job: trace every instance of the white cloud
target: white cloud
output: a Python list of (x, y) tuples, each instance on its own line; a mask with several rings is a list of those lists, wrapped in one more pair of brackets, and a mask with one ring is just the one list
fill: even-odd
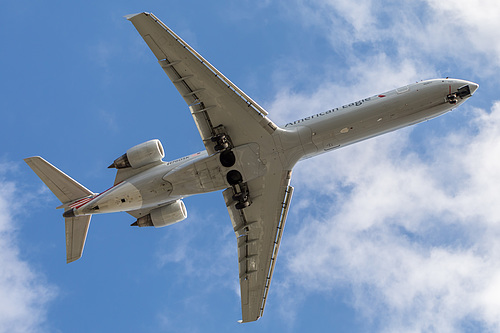
[[(165, 228), (165, 235), (158, 247), (157, 255), (159, 268), (163, 271), (168, 282), (166, 289), (182, 288), (182, 302), (176, 305), (176, 309), (162, 309), (157, 312), (158, 327), (162, 329), (169, 329), (193, 331), (192, 323), (186, 318), (195, 317), (204, 317), (210, 315), (209, 307), (211, 303), (222, 292), (233, 291), (234, 306), (240, 306), (240, 295), (238, 275), (238, 266), (236, 246), (236, 238), (230, 223), (224, 223), (229, 221), (226, 208), (223, 204), (213, 206), (211, 211), (202, 216), (195, 208), (190, 209), (189, 198), (185, 202), (188, 207), (189, 216), (187, 220)], [(222, 199), (219, 193), (216, 197), (204, 199), (220, 203)], [(220, 220), (222, 215), (224, 221), (220, 223), (211, 222)], [(209, 221), (213, 224), (208, 225)], [(240, 318), (236, 317), (235, 321)]]
[[(473, 50), (491, 54), (495, 61), (496, 68), (500, 65), (500, 48), (498, 32), (500, 29), (500, 21), (498, 18), (500, 14), (500, 2), (493, 0), (480, 1), (478, 0), (462, 0), (454, 1), (453, 4), (435, 0), (427, 0), (427, 2), (435, 11), (436, 20), (449, 27), (449, 34), (453, 36), (452, 40), (459, 46), (465, 38), (468, 43), (467, 47), (473, 46)], [(463, 46), (459, 48), (463, 51)]]
[(405, 85), (411, 82), (419, 81), (424, 78), (435, 77), (435, 73), (432, 69), (428, 69), (417, 61), (406, 59), (399, 61), (393, 59), (382, 53), (362, 59), (355, 60), (348, 70), (340, 75), (331, 75), (337, 80), (317, 82), (317, 89), (309, 93), (295, 92), (286, 82), (293, 82), (285, 79), (279, 83), (279, 89), (274, 100), (270, 102), (268, 107), (272, 120), (279, 124), (284, 124), (288, 121), (292, 121), (296, 119), (348, 103)]
[[(415, 58), (425, 58), (431, 63), (438, 61), (442, 64), (451, 60), (450, 64), (453, 68), (464, 67), (490, 74), (500, 66), (500, 38), (496, 32), (500, 29), (498, 17), (500, 13), (500, 3), (494, 0), (484, 1), (472, 1), (460, 0), (453, 3), (435, 0), (384, 2), (383, 4), (369, 0), (354, 2), (346, 0), (335, 1), (327, 0), (302, 1), (296, 0), (297, 12), (293, 11), (305, 25), (318, 27), (326, 31), (335, 50), (345, 50), (347, 58), (356, 57), (363, 57), (369, 54), (393, 52), (396, 59)], [(360, 45), (370, 45), (369, 51), (355, 52)], [(492, 62), (490, 66), (484, 66), (484, 60)]]
[[(421, 145), (425, 152), (421, 155), (412, 150), (409, 131), (398, 132), (358, 144), (298, 165), (294, 174), (294, 183), (297, 188), (289, 223), (294, 223), (293, 216), (309, 221), (300, 230), (288, 243), (293, 244), (282, 251), (287, 253), (289, 277), (283, 284), (292, 285), (306, 293), (317, 291), (331, 291), (348, 286), (353, 293), (349, 303), (359, 314), (377, 322), (382, 331), (427, 331), (450, 332), (460, 331), (464, 324), (477, 325), (495, 331), (500, 330), (500, 314), (498, 296), (500, 292), (500, 246), (497, 241), (500, 231), (500, 192), (497, 187), (500, 182), (500, 102), (496, 102), (490, 113), (479, 110), (474, 111), (475, 119), (470, 126)], [(317, 206), (314, 217), (310, 215), (312, 205)], [(315, 173), (309, 172), (313, 162)]]
[[(347, 292), (346, 301), (360, 317), (369, 318), (381, 332), (426, 331), (453, 332), (469, 327), (498, 331), (500, 327), (499, 295), (500, 291), (500, 247), (496, 241), (500, 233), (500, 192), (496, 189), (500, 180), (500, 103), (495, 103), (490, 112), (475, 110), (468, 128), (462, 125), (452, 133), (438, 133), (422, 142), (413, 142), (411, 129), (400, 131), (303, 162), (295, 168), (293, 180), (296, 190), (288, 223), (302, 226), (296, 235), (287, 233), (282, 256), (288, 270), (286, 281), (274, 281), (284, 290), (293, 290), (295, 295)], [(438, 76), (443, 72), (463, 65), (481, 74), (491, 74), (483, 60), (496, 61), (500, 54), (495, 43), (485, 43), (497, 38), (489, 33), (498, 22), (487, 19), (499, 6), (477, 6), (466, 19), (469, 5), (448, 7), (434, 1), (376, 6), (366, 0), (361, 11), (342, 1), (318, 1), (298, 2), (304, 23), (328, 31), (334, 49), (344, 48), (349, 69), (339, 73), (331, 72), (316, 83), (318, 90), (308, 93), (296, 93), (297, 74), (278, 73), (280, 89), (269, 110), (272, 118), (280, 124), (414, 81)], [(293, 321), (290, 309), (300, 306), (300, 297), (291, 300), (283, 293), (285, 308), (282, 312), (288, 321)], [(356, 50), (361, 42), (370, 46), (370, 52)], [(470, 108), (469, 102), (455, 113)], [(442, 66), (451, 59), (451, 67)], [(479, 23), (485, 17), (485, 28)], [(325, 71), (332, 71), (326, 64)]]
[[(227, 262), (237, 257), (235, 250), (235, 236), (230, 227), (226, 225), (222, 225), (213, 226), (210, 232), (203, 229), (207, 220), (216, 220), (216, 214), (210, 213), (211, 218), (202, 218), (196, 209), (190, 209), (188, 219), (177, 224), (170, 226), (165, 233), (165, 237), (157, 251), (158, 265), (162, 268), (169, 265), (177, 265), (176, 276), (182, 276), (182, 280), (187, 276), (198, 279), (203, 278), (207, 285), (212, 283), (216, 285), (221, 283), (215, 278), (217, 277), (237, 274)], [(207, 237), (208, 234), (214, 240), (209, 251), (199, 248), (193, 245), (200, 243), (202, 238)], [(220, 214), (228, 214), (222, 208)], [(211, 262), (209, 266), (204, 265), (205, 262)], [(237, 267), (237, 261), (234, 261), (234, 267)], [(217, 197), (216, 202), (221, 198)], [(225, 245), (220, 248), (220, 244)], [(201, 271), (200, 267), (205, 267)], [(210, 277), (214, 277), (213, 281)]]
[(14, 183), (0, 179), (0, 332), (33, 332), (42, 331), (46, 316), (46, 307), (55, 295), (55, 290), (44, 281), (42, 276), (33, 270), (27, 262), (21, 259), (13, 225), (14, 218), (12, 214), (19, 207), (16, 203), (16, 188)]

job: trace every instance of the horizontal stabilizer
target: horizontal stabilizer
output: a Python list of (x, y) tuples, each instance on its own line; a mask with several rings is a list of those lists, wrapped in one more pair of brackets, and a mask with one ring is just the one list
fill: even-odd
[(63, 204), (69, 202), (95, 194), (74, 180), (41, 157), (37, 156), (34, 157), (26, 158), (24, 160), (38, 176), (56, 196)]
[(82, 255), (89, 226), (91, 217), (91, 215), (86, 216), (82, 216), (67, 218), (65, 220), (66, 245), (67, 259), (67, 263), (73, 262), (81, 257)]

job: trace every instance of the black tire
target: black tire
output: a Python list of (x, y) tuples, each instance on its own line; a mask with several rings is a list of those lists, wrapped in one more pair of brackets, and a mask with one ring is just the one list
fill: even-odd
[(227, 142), (225, 143), (215, 145), (214, 149), (216, 150), (214, 151), (221, 151), (226, 149), (230, 146), (229, 145)]
[(225, 139), (225, 135), (223, 134), (219, 134), (217, 135), (216, 135), (212, 137), (211, 136), (211, 141), (214, 142), (216, 142), (221, 141)]
[(250, 202), (248, 201), (242, 201), (244, 202), (240, 202), (236, 203), (235, 208), (239, 210), (243, 209), (249, 206), (250, 204)]
[(248, 199), (248, 195), (246, 193), (242, 192), (241, 192), (233, 195), (232, 198), (235, 201), (239, 201), (239, 202), (243, 201), (247, 201)]

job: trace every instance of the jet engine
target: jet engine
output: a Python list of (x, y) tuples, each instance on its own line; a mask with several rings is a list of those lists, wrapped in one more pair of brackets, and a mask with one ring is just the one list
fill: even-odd
[(167, 226), (181, 221), (187, 218), (187, 211), (184, 204), (182, 200), (178, 200), (173, 203), (152, 210), (148, 215), (138, 218), (136, 222), (130, 226), (135, 226), (144, 227), (153, 226), (157, 228)]
[(161, 161), (165, 155), (164, 150), (161, 143), (158, 139), (154, 139), (140, 144), (133, 147), (127, 150), (127, 152), (115, 160), (108, 168), (112, 168), (121, 169), (130, 167), (136, 169), (151, 163)]

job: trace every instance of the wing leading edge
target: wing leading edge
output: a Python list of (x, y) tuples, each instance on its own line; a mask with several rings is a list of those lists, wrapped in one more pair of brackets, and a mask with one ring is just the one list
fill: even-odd
[(242, 322), (255, 321), (262, 316), (267, 298), (293, 189), (290, 185), (291, 171), (284, 167), (275, 142), (278, 127), (267, 117), (267, 112), (236, 86), (156, 17), (148, 12), (126, 16), (133, 24), (156, 57), (161, 66), (188, 105), (203, 141), (209, 155), (216, 153), (214, 138), (223, 134), (229, 138), (230, 148), (242, 146), (251, 143), (257, 143), (266, 169), (264, 174), (246, 181), (251, 200), (251, 205), (241, 210), (235, 208), (234, 191), (232, 186), (222, 191), (237, 239), (242, 313)]
[(133, 24), (156, 57), (161, 66), (188, 105), (209, 155), (215, 153), (214, 145), (211, 139), (222, 132), (230, 132), (232, 145), (236, 146), (250, 142), (262, 143), (264, 137), (268, 138), (278, 127), (266, 116), (267, 112), (235, 85), (155, 16), (149, 12), (126, 16)]

